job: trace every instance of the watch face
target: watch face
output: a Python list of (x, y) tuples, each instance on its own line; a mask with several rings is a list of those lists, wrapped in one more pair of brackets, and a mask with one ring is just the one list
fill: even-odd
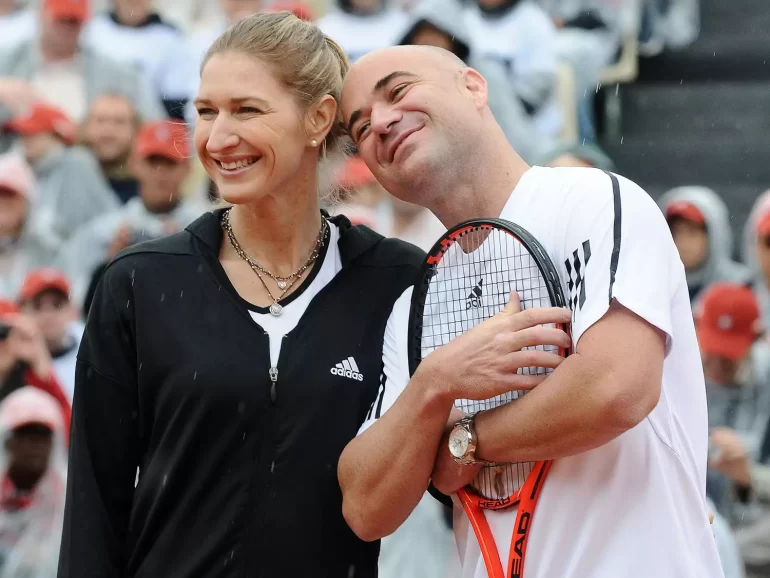
[(453, 457), (458, 458), (463, 458), (466, 454), (471, 440), (470, 433), (461, 427), (457, 427), (450, 433), (449, 440), (449, 450)]

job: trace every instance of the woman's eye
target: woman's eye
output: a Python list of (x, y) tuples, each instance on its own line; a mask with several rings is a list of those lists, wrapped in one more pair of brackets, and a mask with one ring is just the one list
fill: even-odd
[(393, 89), (392, 94), (392, 98), (394, 98), (400, 95), (406, 87), (407, 85), (403, 84), (398, 86)]
[(209, 108), (199, 108), (197, 112), (199, 116), (203, 116), (207, 115), (214, 114), (214, 113), (213, 109)]
[(254, 107), (241, 107), (238, 112), (240, 112), (248, 114), (260, 114), (262, 111)]
[(359, 128), (357, 132), (357, 139), (360, 140), (364, 135), (369, 125), (368, 123), (363, 123)]

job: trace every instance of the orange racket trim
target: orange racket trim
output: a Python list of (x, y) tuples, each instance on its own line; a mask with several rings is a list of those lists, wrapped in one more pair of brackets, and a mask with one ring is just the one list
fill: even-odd
[(476, 503), (476, 497), (472, 495), (463, 487), (457, 493), (476, 536), (485, 564), (489, 578), (506, 578), (499, 553), (492, 533), (483, 511)]

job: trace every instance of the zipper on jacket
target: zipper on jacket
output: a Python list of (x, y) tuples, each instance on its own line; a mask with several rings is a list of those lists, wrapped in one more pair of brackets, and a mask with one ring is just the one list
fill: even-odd
[(278, 371), (277, 367), (270, 367), (269, 372), (269, 377), (271, 381), (270, 393), (270, 397), (271, 403), (275, 404), (277, 397), (277, 387)]

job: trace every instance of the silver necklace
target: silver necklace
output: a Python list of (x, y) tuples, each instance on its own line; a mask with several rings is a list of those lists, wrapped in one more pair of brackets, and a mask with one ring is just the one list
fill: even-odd
[[(314, 246), (307, 260), (292, 274), (284, 277), (276, 275), (262, 266), (246, 253), (238, 242), (233, 232), (230, 222), (228, 209), (222, 215), (222, 225), (234, 250), (250, 267), (255, 273), (261, 282), (273, 303), (269, 307), (270, 314), (277, 317), (281, 315), (283, 307), (278, 303), (308, 268), (318, 259), (325, 240), (328, 225), (326, 220), (322, 215), (322, 223)], [(277, 298), (273, 295), (264, 279), (263, 274), (273, 279), (281, 290), (281, 294)]]

